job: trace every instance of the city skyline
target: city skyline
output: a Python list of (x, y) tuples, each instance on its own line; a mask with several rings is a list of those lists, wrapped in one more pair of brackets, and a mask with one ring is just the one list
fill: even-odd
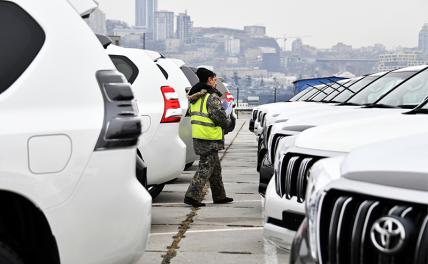
[[(418, 41), (417, 37), (422, 25), (428, 21), (428, 15), (423, 11), (428, 9), (428, 1), (418, 0), (412, 0), (406, 3), (403, 10), (403, 4), (382, 0), (373, 2), (368, 0), (355, 1), (348, 1), (344, 4), (339, 0), (327, 0), (320, 3), (314, 0), (298, 1), (286, 1), (279, 3), (274, 0), (265, 0), (261, 10), (259, 3), (240, 0), (236, 0), (231, 3), (225, 0), (219, 0), (208, 8), (205, 2), (193, 0), (184, 0), (180, 1), (159, 1), (157, 9), (172, 11), (178, 14), (187, 10), (196, 27), (225, 27), (242, 29), (246, 25), (263, 25), (267, 27), (267, 35), (274, 37), (283, 37), (287, 35), (289, 39), (288, 45), (296, 37), (301, 37), (305, 43), (321, 48), (328, 48), (338, 42), (343, 42), (355, 47), (368, 46), (379, 42), (390, 48), (394, 48), (398, 46), (411, 47), (418, 47)], [(108, 19), (118, 19), (123, 20), (133, 25), (135, 20), (134, 13), (135, 4), (134, 0), (125, 0), (118, 2), (111, 0), (99, 0), (101, 9), (106, 12)], [(245, 12), (240, 11), (245, 3)], [(236, 19), (236, 13), (239, 13), (239, 19)], [(307, 10), (309, 4), (313, 8)]]

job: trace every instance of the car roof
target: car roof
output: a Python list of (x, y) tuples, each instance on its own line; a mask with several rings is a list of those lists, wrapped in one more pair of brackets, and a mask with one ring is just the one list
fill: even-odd
[(420, 71), (428, 67), (428, 65), (421, 65), (417, 66), (414, 66), (398, 69), (393, 72), (398, 72), (415, 71)]

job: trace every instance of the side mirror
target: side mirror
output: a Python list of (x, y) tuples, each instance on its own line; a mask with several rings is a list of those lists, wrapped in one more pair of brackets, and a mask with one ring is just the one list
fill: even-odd
[(185, 88), (186, 95), (187, 94), (190, 92), (191, 88), (192, 87), (189, 87)]

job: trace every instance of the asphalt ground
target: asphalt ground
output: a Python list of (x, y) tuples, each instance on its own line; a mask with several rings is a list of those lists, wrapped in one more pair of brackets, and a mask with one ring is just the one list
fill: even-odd
[(228, 196), (234, 197), (235, 203), (227, 205), (213, 205), (209, 190), (206, 196), (207, 207), (195, 209), (183, 204), (184, 195), (197, 169), (197, 161), (190, 170), (182, 173), (181, 177), (171, 184), (167, 185), (159, 197), (153, 200), (151, 233), (146, 251), (138, 264), (154, 263), (193, 264), (230, 263), (239, 264), (262, 263), (271, 264), (288, 263), (288, 253), (277, 248), (263, 239), (263, 218), (262, 202), (257, 190), (258, 186), (258, 174), (256, 168), (257, 143), (254, 135), (248, 129), (248, 120), (239, 119), (234, 132), (226, 136), (226, 150), (219, 154), (222, 158), (223, 179)]

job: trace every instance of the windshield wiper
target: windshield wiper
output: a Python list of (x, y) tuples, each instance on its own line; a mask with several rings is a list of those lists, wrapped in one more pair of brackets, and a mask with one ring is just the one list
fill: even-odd
[(326, 103), (331, 103), (340, 104), (341, 102), (333, 100), (329, 100), (331, 101), (322, 101)]
[(422, 108), (418, 108), (414, 109), (408, 112), (404, 113), (405, 114), (409, 115), (424, 114), (428, 114), (428, 109)]
[(397, 108), (396, 106), (384, 104), (378, 104), (374, 103), (372, 104), (368, 104), (364, 105), (364, 108)]
[(341, 106), (363, 106), (361, 104), (348, 102), (344, 102), (339, 104)]
[(406, 109), (413, 109), (417, 107), (417, 105), (400, 105), (397, 107), (401, 108)]

